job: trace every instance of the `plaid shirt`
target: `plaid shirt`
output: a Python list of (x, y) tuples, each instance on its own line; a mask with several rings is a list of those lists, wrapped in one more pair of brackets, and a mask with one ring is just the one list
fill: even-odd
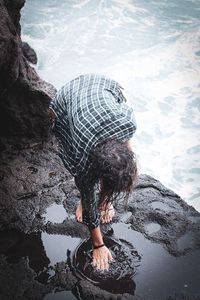
[[(90, 167), (89, 154), (91, 149), (100, 142), (110, 139), (127, 140), (132, 137), (136, 129), (136, 124), (132, 108), (126, 105), (126, 100), (122, 93), (120, 85), (116, 82), (104, 76), (92, 74), (87, 74), (78, 77), (68, 83), (59, 90), (56, 96), (50, 104), (50, 108), (55, 112), (56, 116), (54, 131), (59, 143), (59, 155), (68, 171), (76, 178), (85, 178)], [(77, 184), (80, 190), (83, 203), (83, 208), (85, 212), (83, 215), (83, 221), (91, 230), (99, 225), (99, 216), (97, 212), (97, 203), (94, 188), (89, 191)]]

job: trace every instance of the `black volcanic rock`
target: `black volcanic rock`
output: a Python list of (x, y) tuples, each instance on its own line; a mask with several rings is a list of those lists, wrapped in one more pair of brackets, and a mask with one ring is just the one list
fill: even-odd
[[(48, 136), (50, 122), (49, 121), (47, 111), (48, 106), (51, 99), (55, 94), (55, 88), (50, 84), (44, 81), (39, 77), (34, 69), (28, 63), (26, 56), (32, 62), (36, 62), (36, 57), (32, 49), (27, 50), (28, 46), (23, 46), (20, 35), (20, 25), (19, 21), (20, 17), (20, 10), (23, 6), (25, 1), (6, 1), (0, 0), (0, 37), (1, 41), (0, 46), (0, 136), (12, 136), (33, 138), (37, 137), (44, 138)], [(24, 47), (25, 57), (23, 52)]]
[(22, 42), (23, 55), (24, 55), (29, 62), (33, 64), (37, 64), (37, 55), (34, 49), (26, 42)]
[[(80, 195), (74, 183), (72, 176), (67, 172), (58, 156), (56, 139), (49, 131), (49, 122), (47, 114), (48, 105), (55, 92), (55, 88), (41, 79), (29, 64), (37, 62), (37, 57), (33, 49), (27, 44), (21, 42), (20, 11), (24, 4), (25, 0), (0, 0), (0, 300), (36, 300), (43, 299), (48, 294), (64, 293), (65, 298), (90, 299), (174, 300), (200, 300), (199, 278), (200, 252), (200, 214), (172, 191), (165, 187), (157, 180), (147, 175), (140, 175), (137, 186), (130, 196), (126, 208), (121, 200), (115, 204), (117, 214), (111, 225), (101, 225), (105, 241), (116, 259), (116, 263), (112, 263), (110, 272), (103, 274), (91, 267), (91, 255), (88, 262), (86, 255), (90, 254), (91, 247), (87, 244), (89, 232), (86, 226), (77, 222), (74, 216), (77, 203), (80, 199)], [(57, 222), (48, 219), (47, 207), (62, 206), (66, 213), (65, 219)], [(73, 250), (69, 250), (77, 241), (76, 237), (82, 242)], [(61, 250), (66, 254), (60, 258), (57, 250)], [(62, 246), (56, 241), (64, 239)]]
[[(20, 260), (20, 254), (23, 258), (23, 252), (29, 259), (29, 267), (37, 271), (39, 267), (35, 266), (33, 262), (41, 257), (40, 265), (46, 264), (48, 260), (48, 253), (44, 254), (42, 236), (37, 233), (37, 239), (30, 236), (34, 232), (45, 232), (52, 240), (57, 236), (82, 238), (83, 242), (74, 253), (68, 253), (65, 260), (55, 266), (47, 265), (34, 278), (30, 278), (31, 286), (35, 286), (34, 281), (39, 281), (42, 286), (37, 292), (44, 291), (53, 292), (56, 286), (60, 291), (77, 288), (82, 299), (92, 298), (97, 299), (166, 299), (163, 295), (172, 297), (168, 299), (180, 299), (184, 293), (184, 284), (188, 289), (188, 299), (197, 299), (199, 292), (200, 235), (200, 214), (192, 207), (187, 204), (176, 194), (148, 175), (140, 175), (135, 191), (131, 194), (126, 210), (122, 202), (115, 203), (117, 214), (112, 224), (101, 226), (107, 245), (113, 253), (117, 264), (113, 263), (109, 273), (100, 274), (93, 270), (85, 256), (90, 252), (90, 245), (87, 249), (87, 241), (89, 234), (87, 227), (75, 221), (75, 209), (80, 197), (72, 178), (65, 169), (57, 155), (56, 149), (52, 152), (53, 140), (44, 145), (36, 143), (19, 150), (10, 147), (3, 151), (0, 178), (0, 209), (1, 213), (0, 226), (2, 233), (0, 237), (0, 252), (8, 258), (6, 270), (10, 270), (10, 264), (18, 262), (20, 267), (27, 273), (27, 267)], [(66, 218), (57, 223), (50, 222), (45, 215), (46, 208), (54, 203), (64, 206), (66, 213)], [(17, 288), (17, 294), (23, 294), (23, 289), (27, 288), (27, 284)], [(31, 299), (36, 292), (35, 290), (30, 291), (26, 299)], [(16, 229), (29, 234), (27, 235), (11, 233)], [(58, 246), (55, 241), (50, 250), (56, 252)], [(49, 274), (52, 267), (56, 275), (51, 278)], [(8, 288), (2, 289), (8, 291), (13, 281), (7, 281)], [(0, 272), (0, 279), (5, 277), (3, 268)], [(148, 289), (151, 289), (153, 294), (148, 295)], [(69, 252), (67, 243), (64, 251)], [(110, 274), (116, 279), (111, 281)], [(30, 252), (34, 248), (39, 250)], [(170, 290), (176, 292), (175, 296)]]
[(4, 3), (7, 9), (9, 15), (15, 27), (18, 34), (19, 35), (21, 34), (20, 17), (20, 11), (23, 6), (24, 6), (25, 2), (25, 0), (14, 0), (16, 1), (10, 0), (4, 0)]

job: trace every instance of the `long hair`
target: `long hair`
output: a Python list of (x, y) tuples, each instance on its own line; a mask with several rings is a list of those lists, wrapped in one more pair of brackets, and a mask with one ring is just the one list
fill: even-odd
[(138, 177), (138, 173), (137, 164), (136, 160), (135, 155), (128, 147), (127, 143), (119, 140), (109, 140), (98, 144), (95, 148), (93, 148), (90, 154), (90, 159), (92, 167), (90, 173), (91, 181), (96, 181), (100, 180), (100, 189), (99, 202), (100, 206), (102, 203), (106, 204), (111, 203), (117, 199), (119, 195), (127, 201), (128, 197), (136, 182)]

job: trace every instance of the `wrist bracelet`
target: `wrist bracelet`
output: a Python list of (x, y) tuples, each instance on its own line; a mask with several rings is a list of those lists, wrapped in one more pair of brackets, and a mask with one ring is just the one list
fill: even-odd
[(93, 246), (93, 249), (98, 249), (104, 246), (105, 246), (104, 242), (103, 244), (97, 246)]

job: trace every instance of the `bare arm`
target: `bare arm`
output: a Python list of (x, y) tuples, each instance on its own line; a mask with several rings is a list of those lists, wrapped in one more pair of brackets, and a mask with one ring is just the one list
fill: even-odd
[[(105, 246), (93, 250), (93, 265), (97, 267), (98, 269), (107, 270), (109, 269), (109, 261), (111, 261), (113, 259), (111, 254), (108, 248), (104, 245)], [(94, 247), (97, 246), (104, 244), (100, 228), (100, 226), (99, 226), (94, 229), (90, 231), (93, 244)]]
[[(88, 227), (90, 231), (92, 241), (93, 245), (94, 248), (103, 244), (104, 244), (102, 235), (99, 224), (100, 222), (99, 214), (97, 206), (97, 202), (96, 195), (94, 187), (89, 186), (84, 184), (83, 180), (81, 181), (77, 178), (75, 178), (75, 182), (81, 193), (81, 199), (83, 211), (83, 223), (85, 223)], [(109, 250), (106, 246), (104, 246), (97, 249), (93, 249), (93, 265), (102, 270), (107, 269), (108, 271), (109, 265), (109, 261), (112, 260), (112, 256)]]
[(104, 243), (103, 240), (100, 228), (100, 226), (97, 227), (90, 231), (92, 240), (94, 246), (98, 246)]

